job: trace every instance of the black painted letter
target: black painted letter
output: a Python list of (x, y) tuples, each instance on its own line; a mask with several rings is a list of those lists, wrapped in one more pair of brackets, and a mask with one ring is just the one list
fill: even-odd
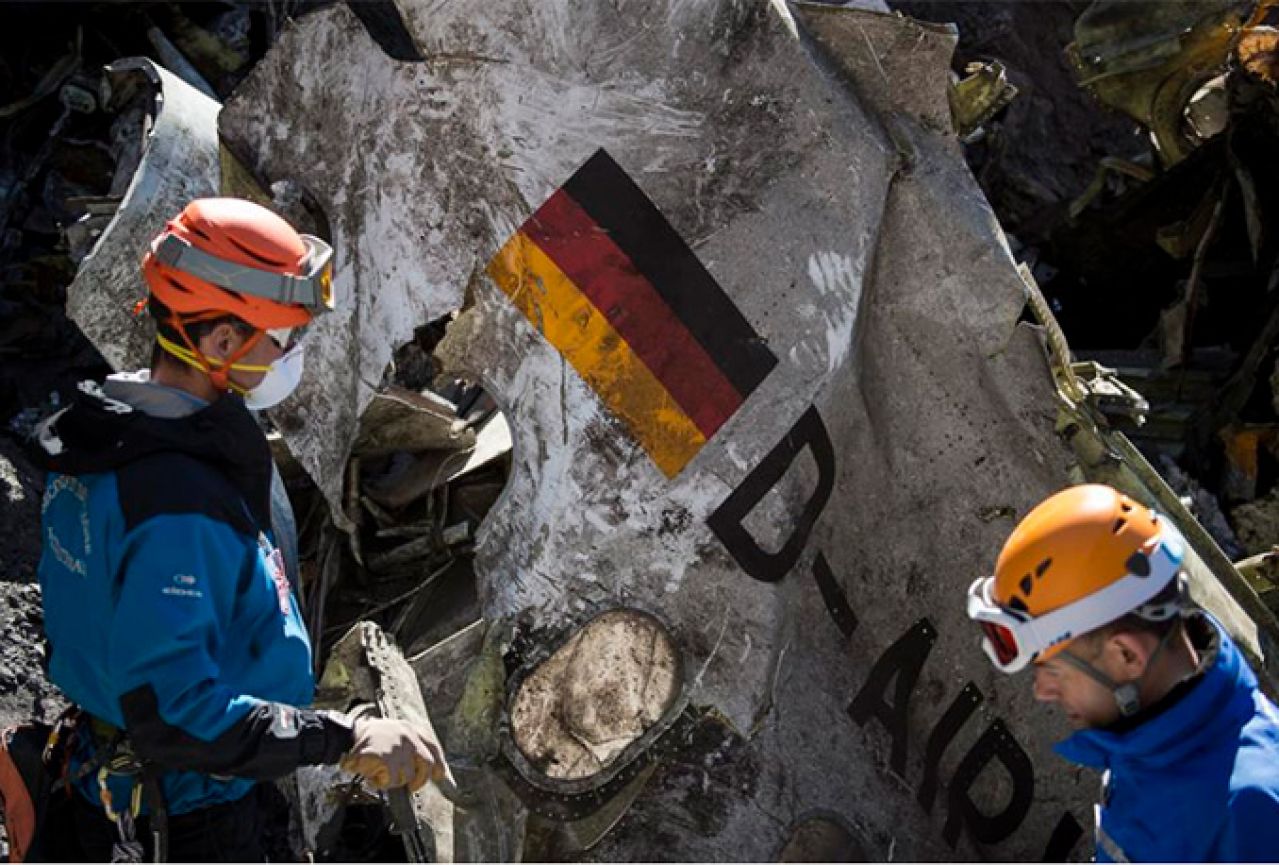
[(924, 773), (917, 797), (926, 814), (931, 812), (938, 784), (940, 761), (947, 747), (983, 700), (984, 696), (973, 682), (967, 682), (932, 730), (925, 748)]
[[(1033, 767), (1028, 755), (1011, 736), (1002, 720), (995, 719), (960, 762), (949, 787), (949, 809), (942, 836), (953, 849), (957, 845), (961, 826), (966, 825), (975, 841), (986, 844), (994, 844), (1008, 837), (1020, 826), (1032, 804), (1035, 785)], [(998, 813), (988, 814), (980, 810), (969, 794), (981, 771), (994, 759), (998, 759), (1008, 773), (1012, 784), (1012, 794), (1008, 803)]]
[[(835, 465), (833, 446), (816, 407), (810, 406), (786, 435), (752, 471), (708, 519), (709, 526), (740, 565), (751, 577), (764, 582), (778, 582), (793, 568), (804, 548), (814, 525), (827, 503), (834, 487)], [(818, 468), (817, 488), (805, 506), (789, 538), (777, 553), (768, 553), (759, 546), (742, 524), (749, 513), (780, 480), (796, 458), (806, 446), (810, 448)]]
[[(905, 775), (908, 741), (908, 725), (910, 698), (925, 662), (937, 638), (937, 632), (927, 618), (918, 621), (900, 638), (881, 655), (870, 672), (868, 679), (848, 707), (848, 713), (856, 723), (863, 726), (872, 718), (878, 719), (888, 731), (892, 740), (890, 766), (900, 777)], [(894, 700), (890, 703), (884, 699), (884, 694), (895, 678)]]
[(1055, 827), (1043, 854), (1041, 861), (1046, 862), (1065, 862), (1076, 844), (1083, 835), (1084, 831), (1080, 824), (1071, 813), (1067, 812), (1062, 815)]
[(834, 622), (846, 639), (852, 636), (858, 625), (858, 620), (841, 587), (823, 553), (818, 552), (812, 566), (812, 572), (828, 612)]

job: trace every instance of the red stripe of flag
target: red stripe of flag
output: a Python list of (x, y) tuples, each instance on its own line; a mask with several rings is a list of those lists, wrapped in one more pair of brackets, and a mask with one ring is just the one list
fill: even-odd
[(522, 226), (521, 231), (550, 257), (611, 324), (708, 439), (741, 405), (743, 398), (695, 338), (629, 258), (568, 194), (560, 189)]

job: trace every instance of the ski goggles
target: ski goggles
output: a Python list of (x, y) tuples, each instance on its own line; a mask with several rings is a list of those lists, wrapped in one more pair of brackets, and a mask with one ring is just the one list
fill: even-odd
[(154, 241), (151, 250), (157, 261), (225, 289), (285, 304), (300, 305), (315, 314), (333, 309), (332, 270), (332, 248), (319, 238), (305, 234), (300, 236), (309, 250), (304, 263), (305, 273), (297, 276), (263, 270), (250, 266), (227, 261), (197, 248), (172, 232), (167, 232)]
[(993, 598), (995, 577), (983, 577), (973, 581), (968, 590), (967, 614), (983, 631), (982, 648), (996, 668), (1005, 673), (1015, 673), (1054, 648), (1111, 622), (1129, 612), (1136, 611), (1156, 596), (1178, 576), (1185, 554), (1185, 540), (1175, 528), (1160, 516), (1161, 533), (1128, 561), (1129, 572), (1109, 585), (1070, 604), (1038, 616), (1001, 606)]

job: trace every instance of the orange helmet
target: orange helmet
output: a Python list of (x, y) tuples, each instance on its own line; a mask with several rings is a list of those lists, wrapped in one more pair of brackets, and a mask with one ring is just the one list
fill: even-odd
[[(236, 364), (268, 330), (283, 348), (291, 335), (296, 338), (317, 313), (333, 308), (331, 248), (318, 238), (296, 232), (286, 221), (266, 208), (244, 199), (211, 198), (194, 200), (154, 238), (142, 262), (142, 273), (152, 296), (169, 310), (168, 324), (176, 331), (184, 345), (179, 345), (158, 333), (157, 344), (175, 357), (204, 371), (219, 390), (238, 389), (228, 378), (231, 368), (250, 369)], [(201, 354), (187, 332), (186, 325), (218, 318), (229, 314), (251, 325), (257, 332), (227, 361), (216, 361)]]
[(316, 313), (332, 307), (331, 250), (322, 240), (296, 232), (285, 220), (262, 206), (246, 200), (227, 198), (193, 200), (153, 241), (142, 262), (142, 273), (152, 295), (180, 318), (209, 313), (231, 314), (261, 330), (306, 325)]
[(976, 580), (969, 589), (968, 613), (985, 631), (984, 647), (998, 668), (1010, 673), (1033, 661), (1043, 661), (1059, 652), (1069, 640), (1135, 611), (1154, 619), (1167, 619), (1177, 611), (1147, 605), (1178, 576), (1185, 551), (1185, 541), (1168, 520), (1106, 485), (1089, 484), (1071, 487), (1048, 498), (1029, 513), (1011, 534), (998, 558), (994, 576)]

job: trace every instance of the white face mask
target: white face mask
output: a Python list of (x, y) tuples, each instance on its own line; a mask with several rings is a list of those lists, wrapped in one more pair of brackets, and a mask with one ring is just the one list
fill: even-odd
[(303, 346), (299, 344), (288, 351), (269, 365), (264, 377), (258, 385), (245, 393), (244, 400), (246, 406), (254, 411), (273, 407), (288, 397), (298, 387), (304, 368), (304, 357)]

